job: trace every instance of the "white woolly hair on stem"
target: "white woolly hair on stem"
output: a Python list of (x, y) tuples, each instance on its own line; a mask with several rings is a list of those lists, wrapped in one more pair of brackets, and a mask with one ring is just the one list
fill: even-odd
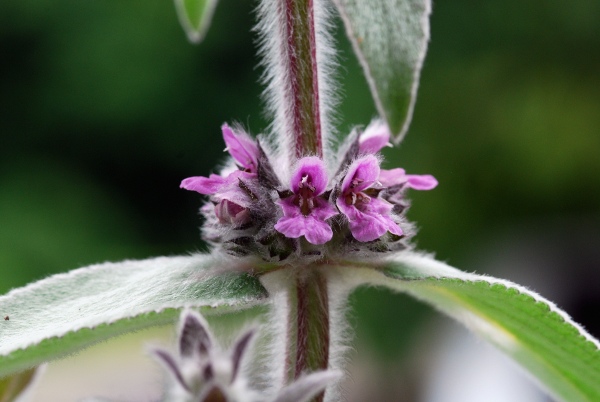
[[(333, 269), (326, 272), (328, 285), (330, 333), (329, 356), (329, 363), (328, 370), (337, 370), (347, 374), (347, 367), (350, 354), (352, 350), (353, 332), (347, 320), (348, 310), (348, 302), (350, 294), (356, 287), (352, 284), (348, 284), (339, 274), (338, 269)], [(336, 381), (330, 383), (326, 389), (324, 402), (335, 402), (344, 400), (341, 386), (345, 376), (342, 376)]]
[[(294, 114), (298, 112), (294, 104), (293, 81), (290, 66), (290, 50), (286, 14), (286, 0), (261, 0), (257, 9), (258, 24), (255, 28), (259, 35), (259, 54), (262, 58), (261, 65), (264, 69), (261, 79), (266, 86), (263, 96), (266, 106), (267, 115), (271, 118), (271, 124), (268, 130), (268, 138), (272, 148), (274, 148), (278, 168), (285, 169), (280, 176), (289, 177), (291, 166), (298, 156), (295, 150), (295, 137)], [(319, 88), (313, 95), (318, 99), (316, 113), (315, 125), (320, 128), (321, 142), (323, 149), (323, 155), (327, 161), (334, 157), (331, 153), (331, 142), (334, 136), (334, 123), (332, 113), (338, 98), (334, 95), (333, 74), (336, 68), (335, 53), (331, 32), (331, 6), (328, 0), (310, 0), (312, 4), (314, 27), (315, 60), (310, 61), (316, 68), (316, 82), (313, 88)], [(307, 62), (300, 59), (300, 63)]]
[[(268, 353), (270, 357), (270, 368), (274, 370), (271, 374), (275, 388), (289, 380), (289, 368), (286, 362), (288, 333), (290, 324), (289, 319), (289, 298), (285, 296), (290, 290), (290, 284), (294, 282), (295, 270), (285, 269), (261, 276), (261, 281), (272, 299), (272, 307), (269, 314), (268, 325), (270, 333)], [(322, 271), (326, 278), (327, 286), (329, 318), (329, 361), (326, 370), (344, 372), (347, 364), (349, 352), (351, 351), (352, 331), (346, 319), (348, 307), (348, 297), (357, 284), (347, 280), (335, 266)], [(342, 377), (328, 384), (323, 402), (333, 402), (342, 400), (341, 384), (344, 378)]]
[(271, 303), (267, 325), (270, 331), (268, 348), (264, 355), (268, 367), (269, 373), (264, 375), (269, 378), (265, 383), (271, 385), (268, 391), (273, 392), (286, 384), (288, 380), (287, 366), (287, 354), (288, 326), (289, 312), (291, 307), (287, 295), (289, 285), (292, 280), (290, 276), (292, 273), (288, 270), (281, 270), (261, 276), (261, 282), (268, 292)]
[[(321, 120), (321, 130), (323, 138), (324, 158), (327, 166), (331, 169), (335, 169), (337, 160), (335, 151), (333, 152), (336, 139), (336, 126), (337, 120), (336, 109), (339, 103), (339, 93), (336, 89), (340, 85), (336, 85), (337, 71), (338, 64), (337, 59), (336, 44), (332, 34), (335, 24), (332, 16), (335, 11), (332, 4), (329, 0), (313, 0), (321, 6), (315, 6), (315, 18), (317, 22), (315, 25), (317, 39), (316, 43), (317, 47), (318, 79), (320, 92), (319, 99), (319, 105)], [(330, 171), (330, 176), (336, 172)]]

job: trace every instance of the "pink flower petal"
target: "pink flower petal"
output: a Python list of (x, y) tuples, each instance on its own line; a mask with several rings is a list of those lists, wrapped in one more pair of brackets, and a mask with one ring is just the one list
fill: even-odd
[(251, 206), (252, 202), (250, 198), (239, 186), (232, 183), (232, 184), (221, 188), (218, 192), (213, 195), (213, 198), (219, 201), (227, 200), (236, 203), (242, 207), (247, 208)]
[(257, 172), (259, 150), (255, 142), (249, 135), (244, 132), (234, 133), (232, 129), (225, 123), (222, 127), (223, 138), (226, 144), (226, 149), (237, 162), (240, 166), (253, 172)]
[(305, 237), (309, 243), (317, 245), (323, 244), (329, 241), (333, 236), (333, 232), (330, 226), (325, 222), (314, 218), (314, 217), (309, 216), (305, 218), (305, 224), (306, 230)]
[(303, 220), (304, 220), (302, 216), (284, 216), (278, 220), (278, 221), (274, 226), (275, 229), (289, 238), (298, 238), (304, 235), (305, 231)]
[(349, 221), (355, 220), (356, 218), (356, 214), (358, 213), (358, 209), (353, 205), (348, 205), (345, 201), (345, 197), (342, 196), (337, 198), (336, 203), (337, 206), (341, 213), (342, 212), (347, 217)]
[(208, 178), (200, 176), (196, 177), (191, 177), (183, 180), (180, 187), (189, 190), (198, 192), (205, 195), (212, 195), (216, 200), (220, 201), (225, 199), (233, 202), (243, 207), (248, 207), (251, 203), (249, 196), (240, 187), (240, 180), (247, 182), (255, 178), (255, 174), (237, 170), (225, 177), (220, 176), (212, 173)]
[(314, 195), (321, 195), (325, 190), (327, 185), (328, 179), (324, 163), (322, 160), (317, 157), (305, 157), (300, 160), (296, 169), (292, 175), (291, 182), (291, 188), (294, 193), (298, 193), (300, 188), (299, 185), (305, 177), (307, 182), (314, 186)]
[(388, 231), (399, 236), (403, 233), (401, 229), (389, 216), (377, 214), (370, 214), (359, 211), (357, 212), (355, 220), (349, 222), (349, 227), (352, 234), (355, 239), (362, 242), (372, 241), (377, 239), (384, 235)]
[(297, 238), (303, 236), (312, 244), (324, 244), (332, 238), (333, 232), (330, 226), (326, 223), (317, 219), (310, 215), (307, 216), (299, 215), (294, 217), (283, 217), (275, 224), (274, 228), (281, 233), (290, 238)]
[(354, 238), (359, 241), (364, 242), (375, 240), (382, 236), (388, 231), (397, 235), (402, 235), (402, 230), (390, 217), (392, 205), (385, 201), (375, 198), (371, 198), (370, 202), (366, 203), (358, 204), (358, 206), (346, 204), (345, 200), (340, 197), (336, 203), (340, 211), (348, 218), (349, 228)]
[(404, 169), (400, 168), (388, 170), (381, 170), (378, 181), (385, 187), (389, 187), (406, 183), (407, 187), (417, 190), (431, 190), (437, 186), (438, 182), (432, 175), (406, 175)]
[(330, 226), (324, 221), (339, 213), (329, 202), (319, 198), (314, 198), (314, 207), (309, 215), (304, 216), (298, 206), (293, 203), (294, 195), (285, 199), (279, 200), (278, 203), (282, 208), (284, 216), (278, 220), (274, 227), (279, 232), (290, 238), (297, 238), (303, 236), (312, 244), (324, 244), (332, 238), (333, 232)]
[(215, 193), (226, 183), (226, 179), (218, 175), (212, 174), (208, 178), (200, 176), (187, 178), (182, 181), (180, 187), (188, 190), (195, 191), (207, 195), (211, 195)]
[(382, 169), (379, 176), (378, 180), (383, 187), (390, 187), (395, 185), (399, 185), (404, 183), (408, 180), (404, 169), (400, 168), (394, 168), (396, 169), (386, 170)]
[(278, 200), (277, 204), (281, 206), (285, 217), (293, 217), (297, 216), (302, 214), (301, 213), (300, 208), (296, 205), (293, 202), (294, 197), (292, 196), (287, 198)]
[(350, 192), (359, 192), (371, 186), (378, 178), (380, 174), (379, 162), (377, 158), (372, 155), (368, 155), (354, 161), (351, 165), (342, 183), (342, 193), (347, 194)]
[(359, 212), (354, 220), (349, 222), (349, 227), (352, 234), (355, 239), (361, 242), (366, 242), (375, 240), (384, 235), (387, 231), (387, 222), (379, 216), (377, 217), (369, 216), (360, 212)]
[(363, 208), (359, 208), (364, 212), (370, 214), (375, 214), (389, 216), (393, 208), (392, 204), (382, 199), (376, 198), (372, 198), (368, 204), (363, 204)]
[(430, 190), (434, 188), (438, 185), (438, 181), (431, 175), (406, 175), (407, 183), (408, 187), (412, 188), (416, 190)]
[(387, 231), (399, 236), (403, 234), (402, 229), (393, 220), (390, 215), (393, 208), (393, 205), (385, 200), (373, 198), (366, 206), (364, 210), (364, 214), (381, 219), (385, 223), (387, 227)]
[(320, 198), (314, 198), (315, 205), (310, 214), (320, 221), (324, 221), (338, 214), (337, 209), (331, 204), (327, 201)]
[(359, 138), (359, 152), (365, 154), (374, 154), (380, 151), (384, 146), (391, 146), (389, 141), (390, 137), (390, 132), (388, 126), (382, 121), (377, 119), (372, 121)]

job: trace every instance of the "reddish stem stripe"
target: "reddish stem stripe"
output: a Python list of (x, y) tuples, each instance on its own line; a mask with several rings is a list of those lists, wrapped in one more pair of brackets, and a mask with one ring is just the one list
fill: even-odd
[[(297, 279), (297, 313), (296, 362), (294, 376), (297, 380), (302, 374), (322, 370), (326, 370), (328, 366), (330, 337), (329, 332), (329, 318), (327, 284), (325, 278), (314, 270), (311, 274)], [(314, 400), (319, 402), (323, 401), (324, 393), (320, 393)]]
[(284, 10), (287, 39), (287, 64), (289, 81), (288, 86), (290, 92), (287, 96), (290, 103), (296, 156), (300, 158), (308, 155), (314, 155), (322, 157), (322, 145), (319, 103), (319, 95), (314, 8), (314, 0), (285, 0)]
[(298, 300), (297, 309), (297, 341), (295, 373), (294, 377), (298, 378), (306, 367), (307, 359), (307, 345), (309, 326), (307, 322), (309, 314), (308, 310), (308, 299), (307, 284), (299, 281), (297, 285), (297, 302)]

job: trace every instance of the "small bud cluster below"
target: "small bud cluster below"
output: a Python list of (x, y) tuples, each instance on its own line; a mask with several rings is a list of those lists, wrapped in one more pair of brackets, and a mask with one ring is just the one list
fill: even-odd
[[(248, 375), (251, 370), (265, 369), (264, 362), (250, 362), (253, 343), (257, 330), (253, 328), (242, 333), (228, 351), (218, 346), (204, 318), (194, 311), (184, 310), (181, 315), (178, 337), (178, 350), (175, 354), (161, 348), (152, 349), (152, 354), (164, 367), (170, 379), (160, 401), (165, 402), (308, 402), (320, 393), (324, 392), (325, 388), (341, 378), (341, 373), (332, 370), (318, 371), (300, 376), (289, 383), (279, 386), (274, 384), (268, 385), (262, 390), (254, 387)], [(88, 398), (85, 402), (113, 402), (102, 398)]]
[[(385, 252), (405, 248), (412, 231), (403, 215), (409, 204), (404, 196), (407, 189), (426, 190), (433, 189), (438, 183), (431, 175), (409, 175), (401, 168), (386, 170), (380, 168), (380, 150), (389, 144), (390, 132), (383, 122), (375, 120), (362, 133), (354, 132), (342, 148), (341, 163), (333, 169), (328, 169), (324, 161), (314, 156), (305, 157), (297, 161), (290, 178), (285, 180), (275, 173), (274, 166), (259, 141), (253, 139), (241, 129), (233, 129), (226, 124), (222, 128), (227, 150), (233, 159), (232, 166), (218, 175), (212, 174), (208, 177), (191, 177), (183, 180), (180, 187), (210, 196), (209, 201), (201, 210), (205, 218), (203, 229), (204, 238), (227, 253), (239, 256), (257, 256), (267, 261), (291, 263), (294, 258), (318, 258), (334, 257), (339, 254)], [(328, 175), (328, 171), (336, 171), (331, 181)]]
[(203, 317), (193, 311), (183, 311), (181, 318), (178, 347), (178, 355), (173, 355), (164, 349), (155, 349), (153, 353), (166, 369), (174, 380), (172, 386), (166, 390), (163, 401), (172, 402), (307, 402), (331, 383), (339, 378), (339, 374), (332, 371), (320, 371), (301, 377), (270, 395), (251, 387), (251, 383), (245, 375), (244, 366), (251, 365), (248, 359), (255, 334), (255, 330), (246, 331), (236, 340), (229, 351), (223, 350), (217, 346), (208, 326)]

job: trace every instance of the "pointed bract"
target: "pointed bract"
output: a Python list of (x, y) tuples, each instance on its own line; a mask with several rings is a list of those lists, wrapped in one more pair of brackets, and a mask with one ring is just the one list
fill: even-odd
[(319, 371), (301, 377), (291, 384), (282, 389), (272, 402), (307, 402), (323, 391), (331, 383), (338, 380), (342, 377), (342, 373), (335, 371)]
[(179, 352), (182, 357), (193, 357), (197, 352), (199, 356), (206, 356), (212, 345), (211, 337), (207, 329), (209, 327), (201, 316), (189, 312), (182, 319), (183, 324), (180, 330), (179, 343)]
[(178, 364), (174, 358), (167, 352), (161, 349), (151, 350), (153, 354), (157, 359), (177, 381), (179, 385), (187, 391), (190, 391), (189, 387), (186, 382), (179, 368)]

